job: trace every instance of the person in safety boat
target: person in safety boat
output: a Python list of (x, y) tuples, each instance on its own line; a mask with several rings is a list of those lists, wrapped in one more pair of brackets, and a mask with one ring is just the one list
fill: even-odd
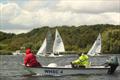
[(42, 67), (42, 65), (37, 61), (36, 56), (32, 53), (30, 48), (27, 48), (26, 50), (26, 54), (24, 60), (24, 65), (28, 67)]
[(71, 62), (71, 64), (73, 68), (87, 68), (85, 67), (89, 66), (89, 59), (88, 55), (87, 55), (83, 53), (82, 54), (78, 59)]

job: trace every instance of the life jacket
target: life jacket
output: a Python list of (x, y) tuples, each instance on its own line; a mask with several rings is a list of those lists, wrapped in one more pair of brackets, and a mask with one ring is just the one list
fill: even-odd
[(76, 64), (78, 65), (87, 67), (89, 64), (89, 57), (86, 55), (84, 54), (80, 56), (79, 59), (76, 60), (71, 63)]

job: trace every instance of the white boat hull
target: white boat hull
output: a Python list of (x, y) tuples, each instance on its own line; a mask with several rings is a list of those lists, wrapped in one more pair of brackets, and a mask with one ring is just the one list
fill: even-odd
[(67, 68), (63, 67), (65, 68), (61, 67), (48, 67), (34, 68), (30, 68), (26, 67), (27, 70), (33, 73), (39, 74), (42, 75), (59, 76), (72, 75), (87, 74), (107, 74), (107, 73), (109, 69), (109, 67), (99, 66), (91, 66), (93, 67), (85, 68)]

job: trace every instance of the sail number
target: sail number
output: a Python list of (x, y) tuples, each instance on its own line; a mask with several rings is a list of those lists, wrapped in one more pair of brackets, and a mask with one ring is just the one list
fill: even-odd
[(49, 70), (51, 69), (47, 70), (49, 69), (43, 71), (46, 73), (55, 73), (53, 74), (63, 73), (63, 70)]

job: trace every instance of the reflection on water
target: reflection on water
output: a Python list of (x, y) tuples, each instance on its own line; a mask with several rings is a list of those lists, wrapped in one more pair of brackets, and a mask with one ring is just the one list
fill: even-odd
[[(0, 80), (120, 80), (120, 66), (118, 67), (116, 72), (114, 73), (116, 74), (110, 75), (106, 74), (96, 75), (85, 75), (69, 76), (61, 76), (55, 77), (49, 76), (33, 75), (31, 76), (28, 71), (27, 71), (23, 68), (24, 67), (20, 65), (23, 61), (23, 57), (21, 56), (3, 55), (5, 56), (1, 55), (0, 56)], [(59, 65), (63, 65), (68, 64), (73, 60), (77, 58), (77, 56), (69, 56), (71, 57), (65, 56), (67, 57), (55, 58), (50, 58), (40, 57), (36, 58), (42, 63), (40, 64), (47, 65), (50, 63), (57, 63)], [(109, 58), (109, 56), (112, 56), (110, 55), (106, 55), (108, 56), (98, 57), (91, 57), (90, 60), (92, 63), (93, 64), (101, 64), (105, 62), (105, 60)], [(119, 58), (120, 61), (120, 55), (117, 55)]]

